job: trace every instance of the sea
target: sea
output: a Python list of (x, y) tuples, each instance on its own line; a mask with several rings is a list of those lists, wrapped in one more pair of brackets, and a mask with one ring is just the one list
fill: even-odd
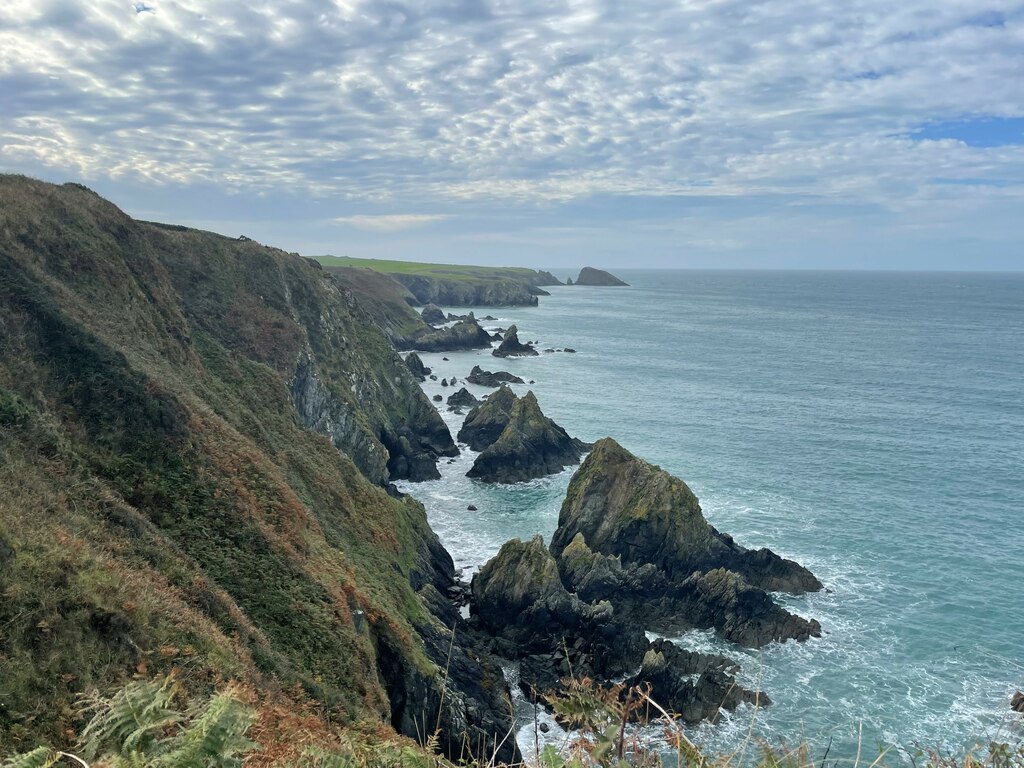
[[(709, 751), (735, 752), (739, 745), (808, 743), (813, 754), (842, 759), (888, 753), (910, 761), (918, 750), (1022, 739), (1024, 718), (1009, 711), (1010, 697), (1024, 685), (1024, 274), (752, 271), (621, 271), (629, 287), (553, 287), (537, 308), (475, 308), (485, 327), (518, 326), (520, 340), (536, 341), (538, 349), (576, 349), (502, 361), (487, 350), (420, 355), (440, 381), (425, 383), (426, 394), (452, 394), (440, 378), (464, 380), (473, 366), (512, 372), (529, 382), (514, 389), (535, 391), (543, 411), (573, 435), (589, 441), (610, 435), (631, 452), (683, 479), (696, 492), (707, 520), (748, 548), (767, 547), (810, 568), (828, 589), (804, 597), (775, 596), (790, 610), (821, 621), (822, 638), (744, 650), (699, 630), (672, 639), (691, 649), (724, 653), (740, 661), (742, 683), (767, 692), (774, 704), (755, 710), (748, 706), (686, 731), (688, 737)], [(558, 475), (518, 485), (488, 485), (464, 477), (475, 455), (464, 446), (462, 456), (441, 466), (441, 480), (400, 486), (424, 503), (431, 524), (468, 579), (509, 538), (551, 537), (573, 467)], [(525, 754), (534, 751), (534, 723), (527, 722), (518, 736)], [(464, 417), (437, 403), (454, 436)], [(480, 398), (492, 390), (465, 385)], [(555, 727), (545, 739), (563, 738)]]

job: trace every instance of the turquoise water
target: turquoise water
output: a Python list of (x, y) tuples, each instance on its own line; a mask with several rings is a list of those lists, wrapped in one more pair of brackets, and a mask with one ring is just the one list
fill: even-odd
[[(1024, 275), (753, 272), (622, 272), (631, 288), (554, 288), (538, 309), (489, 310), (542, 348), (573, 346), (578, 352), (504, 361), (476, 352), (421, 355), (440, 377), (465, 377), (473, 365), (508, 370), (530, 380), (544, 411), (572, 433), (590, 441), (609, 434), (627, 448), (684, 479), (699, 496), (707, 519), (748, 547), (767, 546), (812, 568), (831, 592), (784, 600), (792, 610), (820, 619), (823, 639), (747, 652), (697, 632), (680, 639), (687, 646), (724, 651), (741, 660), (746, 683), (759, 683), (776, 704), (755, 714), (747, 709), (691, 735), (710, 745), (735, 745), (752, 727), (755, 738), (808, 740), (822, 748), (833, 739), (833, 755), (854, 748), (860, 730), (866, 754), (878, 744), (949, 744), (1021, 733), (1021, 718), (1008, 717), (1008, 699), (1024, 676)], [(460, 566), (472, 570), (494, 554), (505, 539), (552, 533), (570, 473), (513, 487), (488, 487), (463, 477), (473, 458), (467, 452), (431, 483), (402, 486), (425, 502), (432, 524)], [(428, 394), (453, 391), (428, 381)], [(461, 417), (445, 414), (454, 435)]]

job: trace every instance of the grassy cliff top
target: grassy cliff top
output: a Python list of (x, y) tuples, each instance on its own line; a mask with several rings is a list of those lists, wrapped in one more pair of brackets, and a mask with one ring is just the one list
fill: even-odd
[(457, 280), (475, 280), (479, 279), (490, 280), (504, 278), (516, 280), (527, 280), (536, 275), (535, 270), (521, 267), (493, 267), (416, 262), (391, 260), (342, 257), (325, 255), (312, 257), (328, 268), (353, 267), (368, 269), (388, 274), (420, 275), (430, 277)]

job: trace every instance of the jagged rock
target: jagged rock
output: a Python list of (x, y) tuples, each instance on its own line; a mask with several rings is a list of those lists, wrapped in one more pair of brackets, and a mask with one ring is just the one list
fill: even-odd
[(440, 384), (443, 388), (448, 386), (448, 382), (447, 378), (442, 378)]
[(621, 557), (623, 564), (654, 564), (671, 578), (685, 578), (695, 571), (707, 571), (721, 567), (737, 572), (752, 585), (763, 589), (798, 594), (821, 589), (822, 585), (809, 570), (766, 549), (751, 551), (736, 544), (731, 537), (722, 534), (705, 521), (696, 496), (683, 481), (631, 454), (609, 437), (596, 443), (586, 461), (571, 481), (552, 542), (552, 551), (557, 556), (579, 532), (593, 551)]
[(458, 433), (457, 439), (466, 444), (474, 451), (482, 451), (498, 439), (507, 425), (517, 398), (510, 388), (503, 385), (480, 404), (471, 410)]
[(581, 286), (628, 286), (628, 284), (608, 272), (590, 267), (582, 268), (574, 285)]
[[(724, 656), (702, 654), (682, 649), (667, 640), (659, 639), (653, 642), (645, 654), (639, 671), (625, 682), (627, 686), (647, 684), (651, 686), (650, 696), (669, 711), (680, 716), (684, 722), (691, 724), (716, 717), (720, 709), (731, 711), (744, 702), (764, 706), (770, 703), (768, 696), (750, 691), (737, 684), (734, 676), (737, 666)], [(696, 680), (691, 679), (696, 674)]]
[(478, 366), (474, 366), (466, 380), (469, 383), (481, 386), (490, 387), (497, 387), (506, 383), (516, 383), (520, 384), (524, 383), (523, 379), (505, 371), (490, 372), (482, 369)]
[(416, 352), (411, 352), (406, 357), (404, 361), (406, 366), (415, 378), (419, 381), (425, 381), (427, 377), (431, 372), (431, 369), (426, 367)]
[(467, 506), (467, 511), (478, 511), (478, 509), (475, 505), (471, 504)]
[(448, 397), (447, 402), (448, 407), (453, 410), (465, 407), (472, 408), (479, 405), (480, 401), (464, 387)]
[(439, 394), (435, 394), (432, 399), (436, 402), (442, 402), (443, 400), (443, 396)]
[(563, 284), (554, 275), (547, 271), (542, 270), (538, 270), (532, 284), (536, 286), (559, 286)]
[(572, 278), (567, 278), (565, 285), (568, 286), (573, 286), (574, 284)]
[(1017, 690), (1011, 699), (1011, 709), (1016, 712), (1024, 714), (1024, 692)]
[(757, 648), (771, 641), (791, 639), (801, 640), (820, 635), (820, 624), (791, 613), (776, 604), (764, 590), (785, 590), (797, 594), (822, 587), (808, 570), (767, 550), (748, 551), (706, 523), (696, 498), (682, 481), (630, 454), (609, 438), (598, 442), (570, 483), (551, 545), (565, 583), (585, 600), (609, 599), (623, 614), (637, 617), (649, 627), (713, 628), (729, 640)]
[(564, 350), (565, 353), (568, 353), (575, 354), (577, 351), (573, 348), (566, 347)]
[(539, 353), (531, 346), (526, 344), (522, 344), (519, 340), (516, 326), (512, 325), (506, 331), (501, 345), (496, 349), (492, 351), (492, 355), (499, 357), (522, 356), (535, 356)]
[(490, 346), (491, 342), (490, 335), (480, 327), (474, 319), (467, 319), (456, 323), (455, 325), (425, 334), (414, 341), (413, 345), (416, 350), (437, 352), (484, 348)]
[(428, 303), (421, 312), (421, 316), (426, 323), (436, 326), (444, 324), (447, 320), (444, 312), (439, 307), (432, 303)]
[(501, 654), (511, 658), (533, 657), (534, 673), (527, 664), (527, 683), (543, 680), (540, 690), (547, 688), (561, 675), (555, 670), (557, 658), (566, 642), (571, 644), (578, 660), (577, 674), (595, 674), (605, 677), (620, 675), (638, 667), (648, 644), (641, 626), (619, 622), (608, 602), (589, 606), (567, 591), (560, 580), (556, 564), (539, 535), (529, 541), (513, 540), (505, 543), (497, 555), (482, 567), (472, 580), (470, 612), (482, 628), (496, 638), (496, 647)]
[(515, 483), (560, 472), (567, 466), (578, 463), (582, 453), (590, 446), (569, 436), (564, 429), (543, 414), (533, 393), (529, 392), (522, 398), (516, 400), (511, 409), (508, 422), (496, 441), (486, 447), (476, 459), (466, 476), (487, 482), (504, 483)]

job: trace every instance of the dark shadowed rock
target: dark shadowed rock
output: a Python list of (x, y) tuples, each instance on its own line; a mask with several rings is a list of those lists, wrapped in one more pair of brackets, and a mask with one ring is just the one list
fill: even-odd
[(468, 319), (459, 322), (452, 326), (427, 333), (415, 340), (413, 345), (416, 350), (437, 352), (484, 348), (490, 346), (491, 342), (490, 335), (479, 326), (475, 320)]
[(490, 372), (482, 369), (478, 366), (474, 366), (466, 381), (472, 384), (488, 387), (497, 387), (506, 383), (516, 383), (520, 384), (524, 383), (523, 379), (505, 371)]
[(435, 394), (432, 399), (436, 402), (442, 402), (443, 400), (443, 396), (439, 394)]
[[(567, 641), (577, 652), (578, 674), (594, 673), (606, 677), (622, 674), (637, 667), (648, 645), (643, 630), (636, 624), (628, 625), (617, 620), (610, 604), (588, 605), (567, 591), (560, 580), (557, 565), (538, 535), (528, 542), (513, 540), (505, 543), (497, 555), (480, 569), (472, 581), (471, 614), (485, 630), (498, 640), (496, 647), (502, 655), (514, 658), (542, 656), (540, 667), (551, 669), (554, 656)], [(540, 671), (533, 678), (548, 677)]]
[(1017, 690), (1011, 698), (1011, 709), (1016, 712), (1024, 714), (1024, 692)]
[(574, 285), (581, 286), (628, 286), (628, 284), (608, 272), (590, 267), (582, 268)]
[(492, 355), (499, 357), (522, 356), (536, 356), (538, 353), (532, 346), (519, 342), (516, 325), (512, 325), (506, 331), (501, 345), (496, 349), (492, 351)]
[(422, 319), (427, 323), (434, 326), (444, 324), (447, 320), (444, 312), (439, 307), (429, 302), (423, 309), (421, 313)]
[(447, 398), (447, 404), (451, 410), (455, 410), (461, 408), (473, 408), (481, 402), (464, 387)]
[(431, 369), (426, 367), (417, 353), (411, 352), (406, 357), (404, 361), (406, 366), (415, 378), (419, 381), (425, 381), (427, 377), (431, 373)]
[(691, 724), (716, 717), (721, 709), (733, 711), (743, 702), (763, 706), (770, 704), (768, 696), (750, 691), (737, 684), (734, 676), (737, 668), (734, 662), (720, 655), (709, 655), (683, 649), (664, 639), (658, 639), (653, 642), (646, 652), (639, 671), (626, 681), (627, 686), (651, 685), (650, 696), (669, 711), (681, 717), (684, 722)]
[(502, 386), (469, 413), (458, 433), (457, 439), (476, 451), (482, 451), (498, 439), (508, 424), (513, 407), (517, 400), (516, 396), (508, 386)]
[(582, 454), (589, 446), (567, 434), (565, 430), (543, 414), (533, 393), (529, 392), (514, 403), (506, 426), (498, 438), (477, 457), (467, 476), (492, 483), (515, 483), (560, 472), (567, 466), (578, 463)]

